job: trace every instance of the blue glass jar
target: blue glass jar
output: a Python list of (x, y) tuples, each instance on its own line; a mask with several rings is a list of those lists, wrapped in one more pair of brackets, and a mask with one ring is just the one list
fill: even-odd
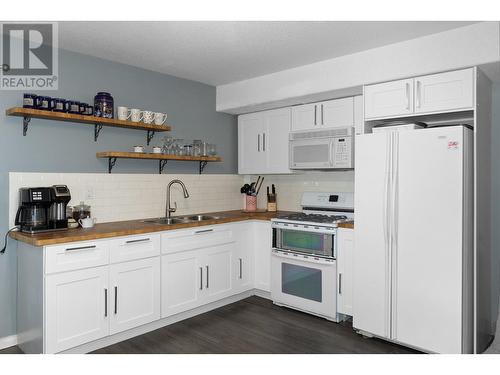
[(91, 105), (87, 104), (85, 112), (85, 115), (93, 116), (94, 114), (94, 107)]
[(41, 96), (36, 98), (40, 99), (37, 102), (37, 109), (46, 110), (51, 110), (51, 106), (52, 98), (48, 96)]
[(52, 101), (53, 105), (52, 106), (52, 111), (57, 112), (67, 112), (66, 105), (66, 100), (61, 98), (53, 98)]
[(24, 93), (23, 96), (23, 108), (32, 108), (32, 109), (36, 108), (37, 100), (37, 96), (36, 94), (28, 93)]
[(76, 101), (68, 101), (67, 104), (68, 113), (75, 114), (80, 114), (80, 102)]
[(94, 115), (98, 117), (110, 118), (114, 118), (114, 102), (113, 98), (110, 93), (106, 92), (98, 92), (94, 98)]
[(79, 113), (83, 115), (85, 115), (86, 109), (88, 104), (86, 103), (80, 102), (79, 105)]

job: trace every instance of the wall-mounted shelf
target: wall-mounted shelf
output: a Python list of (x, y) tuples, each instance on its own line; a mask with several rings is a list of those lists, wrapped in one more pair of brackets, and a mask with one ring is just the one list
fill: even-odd
[(184, 161), (194, 161), (199, 162), (199, 174), (202, 173), (208, 162), (222, 162), (221, 158), (217, 156), (182, 156), (161, 154), (147, 153), (124, 152), (112, 151), (108, 151), (104, 152), (95, 153), (97, 158), (108, 158), (108, 172), (110, 174), (118, 158), (119, 159), (140, 159), (159, 160), (159, 173), (161, 174), (169, 160)]
[(157, 132), (171, 131), (171, 127), (168, 125), (158, 125), (114, 119), (83, 115), (48, 111), (33, 109), (18, 107), (14, 107), (6, 110), (6, 115), (9, 116), (23, 117), (23, 136), (26, 136), (29, 124), (32, 118), (77, 123), (81, 123), (90, 125), (94, 125), (94, 141), (97, 141), (100, 132), (103, 126), (126, 128), (130, 129), (143, 130), (147, 131), (147, 142), (148, 146), (156, 131)]

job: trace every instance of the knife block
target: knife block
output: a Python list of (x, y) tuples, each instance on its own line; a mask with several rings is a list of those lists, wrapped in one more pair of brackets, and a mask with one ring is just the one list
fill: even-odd
[(275, 212), (277, 211), (276, 194), (270, 194), (268, 195), (267, 206), (267, 211), (271, 212)]

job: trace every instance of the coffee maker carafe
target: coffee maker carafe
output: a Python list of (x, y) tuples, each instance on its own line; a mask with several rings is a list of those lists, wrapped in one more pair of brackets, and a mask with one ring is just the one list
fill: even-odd
[(67, 205), (71, 199), (71, 196), (68, 187), (65, 185), (53, 185), (51, 188), (51, 204), (49, 208), (49, 212), (48, 223), (49, 229), (68, 229), (68, 223), (66, 211)]

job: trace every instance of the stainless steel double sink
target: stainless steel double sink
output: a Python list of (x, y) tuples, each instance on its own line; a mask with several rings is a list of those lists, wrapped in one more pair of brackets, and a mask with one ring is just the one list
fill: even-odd
[(211, 220), (223, 219), (224, 218), (220, 216), (204, 215), (189, 215), (187, 216), (180, 216), (168, 218), (165, 217), (152, 219), (142, 220), (142, 222), (146, 223), (150, 223), (162, 225), (184, 224), (200, 222)]

